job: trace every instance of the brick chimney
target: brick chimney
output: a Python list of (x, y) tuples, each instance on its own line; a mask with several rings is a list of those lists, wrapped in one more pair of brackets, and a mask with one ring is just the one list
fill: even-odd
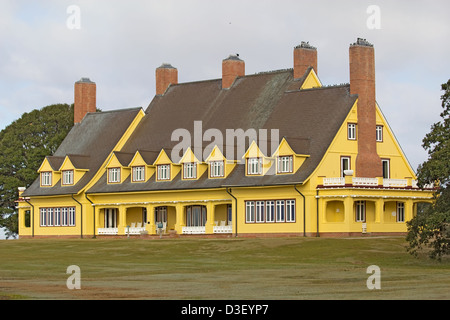
[(156, 69), (156, 95), (163, 95), (171, 84), (178, 84), (178, 73), (177, 69), (172, 66), (172, 65), (165, 63)]
[(84, 117), (88, 112), (96, 112), (96, 84), (88, 78), (83, 78), (76, 82), (74, 88), (74, 123), (80, 123)]
[(376, 106), (375, 83), (375, 61), (373, 45), (368, 42), (364, 39), (358, 38), (356, 43), (351, 44), (349, 50), (350, 74), (350, 94), (358, 94), (357, 107), (357, 126), (358, 154), (356, 160), (356, 170), (355, 175), (358, 177), (382, 177), (382, 164), (376, 148)]
[(231, 55), (222, 61), (222, 88), (227, 89), (231, 87), (235, 80), (239, 76), (245, 76), (245, 62), (239, 58), (239, 55)]
[(298, 79), (301, 78), (309, 67), (313, 67), (316, 74), (318, 74), (317, 59), (317, 49), (309, 44), (308, 42), (303, 42), (299, 45), (294, 48), (294, 79)]

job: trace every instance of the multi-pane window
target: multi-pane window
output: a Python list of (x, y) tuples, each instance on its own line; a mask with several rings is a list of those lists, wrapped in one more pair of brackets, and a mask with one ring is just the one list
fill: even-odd
[(277, 200), (255, 201), (246, 201), (245, 204), (246, 223), (266, 223), (295, 222), (296, 218), (295, 199), (289, 200)]
[(186, 179), (195, 179), (197, 176), (197, 167), (195, 163), (184, 163), (183, 168), (183, 178)]
[(75, 207), (59, 207), (57, 208), (40, 208), (40, 226), (44, 227), (59, 226), (75, 226)]
[(405, 222), (405, 207), (403, 202), (397, 202), (397, 222)]
[(158, 165), (157, 168), (157, 180), (170, 180), (170, 165), (168, 164), (166, 165)]
[(376, 126), (376, 141), (378, 142), (382, 142), (383, 140), (383, 126)]
[(132, 168), (132, 181), (135, 182), (140, 182), (145, 181), (145, 167), (143, 166), (136, 166)]
[(247, 161), (247, 167), (248, 165), (247, 174), (252, 175), (258, 175), (262, 173), (262, 158), (249, 158)]
[(66, 170), (62, 172), (63, 180), (63, 185), (73, 185), (74, 181), (74, 171), (72, 170)]
[(41, 172), (41, 186), (51, 186), (52, 184), (52, 172)]
[(348, 125), (348, 129), (347, 131), (348, 135), (348, 139), (351, 140), (356, 140), (356, 124), (352, 123), (349, 123)]
[(295, 222), (295, 211), (296, 213), (295, 206), (295, 200), (286, 200), (286, 222)]
[(355, 205), (356, 213), (356, 222), (365, 222), (365, 201), (356, 201)]
[(265, 218), (264, 211), (264, 201), (256, 201), (256, 221), (257, 223), (264, 222)]
[(120, 168), (109, 168), (108, 171), (108, 183), (116, 183), (120, 182)]
[(224, 161), (214, 161), (210, 162), (210, 177), (223, 177), (224, 175)]
[(279, 157), (278, 158), (278, 173), (289, 173), (293, 172), (293, 157), (291, 156), (281, 156)]
[(285, 220), (285, 201), (283, 200), (277, 200), (276, 203), (276, 221), (279, 222), (284, 222)]

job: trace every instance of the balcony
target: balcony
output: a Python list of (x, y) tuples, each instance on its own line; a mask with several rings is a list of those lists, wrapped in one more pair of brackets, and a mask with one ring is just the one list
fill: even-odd
[[(345, 177), (322, 177), (322, 186), (325, 187), (372, 187), (395, 188), (418, 188), (416, 180), (406, 179), (396, 179), (376, 178), (354, 177), (349, 176)], [(431, 188), (434, 186), (425, 186), (425, 188)], [(320, 179), (319, 182), (320, 185)]]

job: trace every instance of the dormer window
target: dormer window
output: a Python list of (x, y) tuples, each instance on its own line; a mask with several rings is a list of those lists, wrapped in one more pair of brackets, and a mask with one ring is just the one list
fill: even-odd
[(65, 185), (73, 185), (74, 183), (74, 171), (72, 170), (64, 170), (62, 173), (62, 184)]
[(259, 158), (249, 158), (247, 161), (247, 174), (250, 175), (258, 175), (262, 174), (262, 158), (258, 157)]
[(224, 161), (213, 161), (211, 162), (210, 163), (210, 177), (214, 178), (217, 177), (224, 177)]
[(293, 171), (293, 157), (291, 156), (281, 156), (279, 157), (278, 158), (278, 173), (292, 173)]
[(41, 172), (41, 186), (51, 186), (52, 184), (52, 172)]
[(109, 168), (108, 171), (108, 183), (119, 183), (120, 181), (120, 168)]
[(136, 166), (132, 167), (132, 181), (135, 182), (141, 182), (145, 181), (145, 167), (143, 166)]
[(197, 175), (197, 168), (196, 163), (184, 163), (183, 168), (183, 178), (186, 179), (196, 179)]
[(170, 180), (170, 165), (168, 164), (164, 164), (166, 165), (158, 165), (157, 168), (157, 180)]

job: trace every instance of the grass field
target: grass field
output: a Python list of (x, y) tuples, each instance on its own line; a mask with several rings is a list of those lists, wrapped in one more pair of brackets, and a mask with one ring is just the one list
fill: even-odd
[[(450, 261), (435, 262), (425, 257), (415, 258), (406, 253), (406, 243), (402, 237), (374, 237), (341, 239), (319, 238), (294, 238), (166, 239), (151, 240), (137, 239), (106, 240), (98, 239), (60, 240), (26, 240), (0, 241), (0, 299), (195, 299), (241, 300), (256, 299), (278, 300), (285, 299), (450, 299)], [(81, 271), (81, 290), (69, 290), (65, 284), (69, 276), (66, 272), (69, 265), (78, 265)], [(366, 268), (376, 264), (381, 270), (381, 290), (368, 290), (366, 283), (369, 275)]]

